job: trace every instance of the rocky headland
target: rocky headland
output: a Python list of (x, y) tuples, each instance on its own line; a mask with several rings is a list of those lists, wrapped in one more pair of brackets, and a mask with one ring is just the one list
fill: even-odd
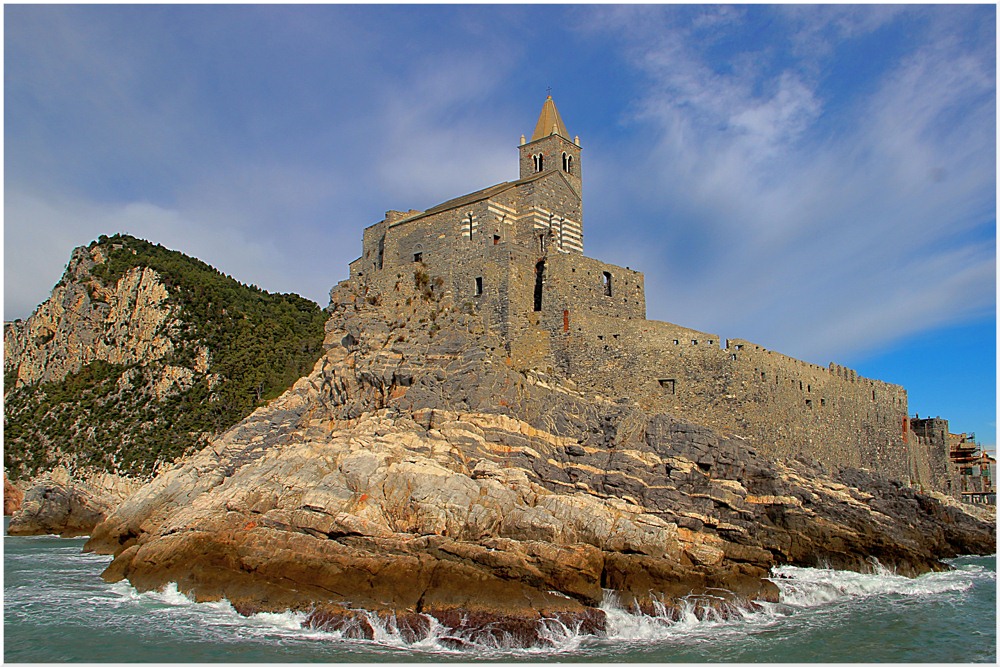
[(94, 529), (86, 549), (116, 556), (103, 575), (108, 582), (126, 578), (140, 591), (173, 583), (199, 601), (226, 598), (241, 612), (307, 610), (314, 624), (371, 636), (362, 610), (392, 617), (414, 637), (426, 632), (432, 618), (467, 637), (483, 633), (522, 645), (536, 642), (544, 618), (577, 625), (585, 632), (601, 632), (605, 616), (599, 605), (611, 593), (630, 609), (677, 609), (682, 605), (720, 609), (776, 598), (777, 588), (765, 578), (777, 563), (867, 570), (877, 562), (907, 576), (944, 568), (942, 557), (995, 551), (995, 521), (863, 470), (830, 470), (804, 459), (780, 460), (764, 457), (741, 439), (663, 414), (648, 414), (627, 398), (606, 397), (536, 369), (516, 369), (479, 315), (403, 282), (392, 297), (370, 296), (348, 281), (333, 290), (323, 354), (309, 374), (195, 454), (177, 462), (127, 499)]
[(4, 472), (25, 490), (33, 479), (63, 466), (81, 483), (102, 472), (147, 481), (159, 466), (202, 447), (209, 437), (220, 434), (268, 400), (281, 394), (313, 366), (321, 351), (325, 315), (318, 305), (297, 296), (274, 294), (241, 283), (198, 260), (139, 239), (117, 234), (73, 250), (65, 271), (48, 298), (29, 318), (4, 324)]

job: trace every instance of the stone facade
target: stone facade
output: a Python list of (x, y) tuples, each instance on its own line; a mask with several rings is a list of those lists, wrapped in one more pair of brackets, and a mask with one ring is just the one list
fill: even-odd
[(426, 211), (388, 211), (384, 219), (364, 230), (363, 255), (351, 264), (351, 280), (373, 299), (400, 293), (400, 283), (412, 281), (429, 296), (481, 315), (488, 330), (502, 340), (512, 368), (549, 371), (613, 398), (626, 396), (646, 408), (670, 413), (744, 439), (754, 448), (770, 456), (805, 456), (834, 467), (843, 465), (868, 469), (893, 479), (944, 491), (946, 474), (936, 468), (926, 439), (910, 437), (906, 389), (859, 375), (838, 365), (816, 366), (738, 339), (724, 341), (717, 335), (646, 319), (643, 273), (602, 262), (583, 255), (582, 160), (579, 138), (571, 139), (550, 97), (529, 142), (522, 137), (519, 153), (520, 178), (453, 199)]

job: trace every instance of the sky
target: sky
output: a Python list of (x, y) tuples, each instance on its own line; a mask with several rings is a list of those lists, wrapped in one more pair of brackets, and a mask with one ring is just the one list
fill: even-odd
[(361, 250), (361, 231), (392, 209), (424, 208), (517, 176), (518, 140), (532, 131), (548, 89), (583, 153), (585, 255), (645, 272), (648, 317), (754, 343), (822, 366), (834, 362), (908, 389), (910, 413), (948, 418), (953, 432), (973, 432), (988, 446), (996, 441), (996, 10), (994, 5), (751, 5), (133, 6), (4, 6), (4, 320), (27, 317), (49, 295), (75, 246), (122, 231), (198, 257), (243, 282), (274, 292), (296, 292), (323, 305)]

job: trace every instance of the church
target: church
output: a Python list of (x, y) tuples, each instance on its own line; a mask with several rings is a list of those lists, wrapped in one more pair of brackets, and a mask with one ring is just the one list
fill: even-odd
[(509, 342), (538, 326), (568, 330), (570, 313), (583, 311), (615, 318), (646, 318), (642, 273), (584, 257), (581, 145), (578, 136), (572, 139), (551, 96), (546, 99), (529, 141), (522, 134), (519, 149), (519, 180), (497, 184), (445, 202), (426, 211), (388, 211), (384, 220), (364, 230), (363, 256), (351, 264), (351, 276), (373, 285), (418, 263), (427, 274), (444, 278), (444, 286), (456, 303), (469, 302), (488, 317), (491, 328)]
[(454, 307), (481, 315), (487, 331), (501, 342), (508, 364), (515, 369), (540, 371), (616, 400), (631, 399), (647, 410), (669, 413), (741, 438), (767, 455), (781, 456), (806, 455), (831, 466), (844, 465), (873, 469), (927, 488), (944, 489), (949, 475), (948, 454), (910, 431), (906, 391), (900, 386), (859, 376), (855, 371), (836, 364), (820, 366), (789, 357), (742, 339), (723, 340), (717, 335), (646, 318), (644, 274), (584, 256), (582, 150), (579, 137), (570, 134), (551, 95), (544, 102), (530, 139), (519, 138), (519, 179), (496, 184), (425, 210), (388, 211), (382, 220), (364, 229), (362, 255), (350, 264), (350, 280), (366, 294), (389, 296), (402, 281), (415, 281)]

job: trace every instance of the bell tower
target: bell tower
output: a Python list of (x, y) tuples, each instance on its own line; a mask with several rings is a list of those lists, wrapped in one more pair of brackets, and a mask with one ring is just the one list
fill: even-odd
[(579, 137), (571, 138), (550, 94), (545, 101), (530, 141), (526, 141), (522, 134), (520, 149), (520, 179), (526, 178), (538, 173), (558, 171), (562, 172), (576, 192), (582, 199), (582, 185)]

